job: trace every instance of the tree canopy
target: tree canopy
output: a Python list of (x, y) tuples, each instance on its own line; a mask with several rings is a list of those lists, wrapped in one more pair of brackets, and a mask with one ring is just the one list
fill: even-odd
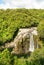
[[(24, 27), (22, 28), (33, 27), (37, 27), (40, 22), (40, 21), (44, 19), (44, 10), (40, 10), (32, 9), (10, 9), (4, 10), (0, 9), (0, 42), (1, 44), (12, 40), (14, 38), (12, 37), (16, 37), (15, 36), (18, 31), (18, 29)], [(39, 27), (41, 25), (40, 23)], [(42, 29), (42, 26), (41, 27)], [(43, 25), (43, 27), (44, 27), (44, 26)], [(41, 34), (41, 33), (40, 32), (40, 34)]]

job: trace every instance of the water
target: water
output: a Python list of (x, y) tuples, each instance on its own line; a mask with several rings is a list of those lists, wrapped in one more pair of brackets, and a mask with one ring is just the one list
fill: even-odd
[(30, 45), (29, 43), (30, 47), (29, 45), (29, 51), (33, 52), (34, 50), (34, 42), (33, 35), (34, 34), (30, 33)]

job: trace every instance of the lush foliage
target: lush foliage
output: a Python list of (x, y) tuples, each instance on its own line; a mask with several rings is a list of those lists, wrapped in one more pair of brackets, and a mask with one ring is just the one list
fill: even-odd
[(29, 64), (32, 65), (44, 65), (44, 48), (36, 50), (31, 54), (29, 61)]
[[(0, 43), (4, 43), (8, 41), (10, 41), (14, 38), (12, 37), (15, 37), (17, 31), (18, 33), (18, 29), (21, 27), (28, 27), (39, 26), (37, 25), (41, 22), (40, 21), (44, 19), (44, 10), (40, 10), (32, 9), (28, 10), (30, 9), (14, 9), (16, 10), (10, 9), (6, 9), (8, 10), (0, 10)], [(43, 20), (43, 22), (44, 22), (44, 21)], [(40, 34), (41, 34), (41, 33), (40, 32)]]
[(0, 65), (11, 65), (11, 53), (7, 50), (9, 49), (6, 49), (2, 52), (0, 52)]
[(36, 50), (31, 54), (31, 55), (26, 57), (22, 56), (21, 57), (15, 56), (12, 55), (8, 49), (3, 50), (5, 51), (0, 52), (0, 65), (44, 65), (44, 48)]
[[(38, 29), (39, 36), (42, 41), (43, 39), (43, 45), (44, 43), (44, 10), (28, 9), (14, 9), (16, 10), (12, 9), (2, 10), (0, 8), (0, 45), (6, 42), (9, 42), (13, 40), (17, 34), (17, 33), (19, 29), (19, 28), (23, 27), (21, 28), (35, 27), (39, 28)], [(25, 56), (23, 56), (19, 58), (16, 56), (11, 54), (10, 50), (9, 49), (5, 49), (1, 51), (0, 52), (0, 65), (44, 65), (44, 48), (36, 50), (30, 55), (32, 56), (23, 57)]]
[(43, 40), (44, 38), (44, 20), (41, 20), (41, 21), (38, 26), (39, 37), (40, 36)]

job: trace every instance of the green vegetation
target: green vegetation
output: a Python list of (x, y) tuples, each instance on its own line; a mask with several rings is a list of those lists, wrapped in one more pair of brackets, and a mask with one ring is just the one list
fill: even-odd
[(38, 28), (39, 36), (42, 38), (40, 39), (44, 39), (44, 20), (40, 22), (38, 26)]
[(44, 65), (44, 48), (36, 50), (31, 54), (31, 55), (29, 59), (29, 61), (30, 65)]
[(26, 57), (22, 56), (20, 57), (12, 55), (8, 49), (6, 49), (2, 52), (0, 52), (0, 65), (44, 65), (44, 48), (40, 48), (42, 49), (35, 50), (30, 56)]
[[(34, 10), (29, 9), (31, 10), (27, 9), (14, 9), (16, 10), (10, 9), (6, 9), (8, 10), (0, 10), (0, 44), (2, 44), (6, 42), (10, 41), (14, 38), (12, 37), (15, 37), (17, 31), (18, 33), (18, 29), (21, 27), (24, 27), (22, 28), (27, 27), (25, 28), (30, 27), (37, 27), (41, 20), (41, 23), (43, 21), (44, 22), (43, 19), (44, 21), (44, 10), (40, 10), (32, 9)], [(38, 26), (42, 26), (41, 24)], [(43, 26), (44, 27), (44, 23)], [(41, 28), (42, 28), (43, 27), (41, 27)], [(44, 31), (43, 30), (43, 32), (44, 32)], [(40, 34), (41, 34), (41, 33), (40, 32)]]
[[(41, 10), (31, 9), (13, 9), (1, 10), (0, 8), (0, 47), (2, 43), (3, 46), (4, 44), (4, 43), (12, 41), (14, 39), (18, 32), (19, 28), (23, 28), (36, 27), (38, 28), (38, 31), (39, 35), (38, 33), (40, 40), (41, 42), (42, 40), (43, 46), (44, 47), (44, 10), (39, 9)], [(19, 57), (16, 56), (11, 54), (10, 50), (6, 49), (5, 49), (1, 51), (0, 52), (0, 65), (44, 65), (44, 48), (41, 49), (35, 50), (30, 56), (26, 57), (23, 56), (19, 58)]]
[(0, 51), (0, 65), (11, 65), (11, 53), (7, 50), (9, 49), (5, 49), (2, 53)]

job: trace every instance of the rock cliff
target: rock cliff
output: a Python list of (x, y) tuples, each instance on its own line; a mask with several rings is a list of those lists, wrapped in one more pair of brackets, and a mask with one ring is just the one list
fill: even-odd
[(1, 48), (12, 48), (11, 54), (12, 53), (17, 54), (21, 54), (25, 53), (32, 52), (36, 49), (38, 49), (40, 46), (38, 41), (39, 41), (37, 29), (38, 28), (35, 27), (31, 28), (23, 28), (19, 29), (19, 31), (15, 39), (10, 43), (5, 43), (5, 45), (0, 47)]

